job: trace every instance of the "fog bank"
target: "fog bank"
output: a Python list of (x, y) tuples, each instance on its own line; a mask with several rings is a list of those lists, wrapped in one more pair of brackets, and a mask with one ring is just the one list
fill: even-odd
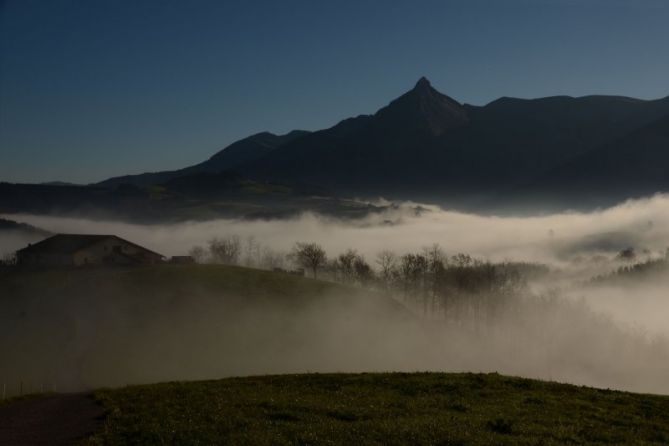
[[(510, 259), (539, 262), (565, 266), (584, 257), (602, 254), (610, 255), (631, 246), (641, 250), (645, 248), (656, 254), (669, 246), (669, 195), (657, 195), (646, 199), (629, 201), (611, 208), (589, 213), (573, 212), (531, 217), (493, 217), (443, 210), (435, 206), (404, 203), (393, 209), (358, 220), (340, 220), (307, 213), (291, 219), (264, 221), (217, 220), (163, 225), (140, 225), (125, 223), (30, 215), (5, 215), (4, 217), (36, 226), (54, 232), (113, 234), (129, 239), (169, 256), (186, 253), (192, 246), (204, 244), (213, 237), (234, 234), (244, 237), (253, 236), (262, 243), (279, 250), (287, 250), (297, 241), (313, 241), (322, 245), (329, 252), (338, 253), (351, 246), (370, 258), (383, 249), (391, 249), (403, 253), (438, 242), (449, 254), (465, 252), (474, 256), (495, 261)], [(6, 240), (0, 250), (8, 251)]]
[[(42, 385), (70, 391), (109, 386), (177, 380), (213, 379), (228, 376), (306, 372), (451, 371), (492, 372), (608, 388), (669, 394), (669, 346), (666, 341), (623, 329), (607, 318), (595, 314), (582, 303), (553, 298), (514, 298), (498, 309), (494, 318), (479, 319), (466, 316), (455, 321), (425, 320), (381, 294), (337, 286), (316, 291), (310, 285), (279, 282), (274, 275), (271, 283), (249, 272), (243, 282), (256, 283), (234, 292), (234, 285), (224, 284), (224, 290), (216, 292), (218, 278), (204, 279), (190, 267), (163, 267), (161, 271), (90, 271), (29, 276), (12, 283), (18, 294), (2, 300), (3, 311), (0, 315), (0, 349), (4, 352), (0, 370), (0, 382), (8, 383), (10, 394), (16, 394), (20, 382), (35, 389)], [(224, 281), (236, 280), (223, 270)]]
[[(352, 371), (490, 371), (604, 387), (669, 394), (669, 343), (669, 329), (664, 316), (669, 313), (669, 279), (665, 273), (634, 281), (588, 283), (593, 276), (608, 273), (631, 261), (616, 257), (621, 250), (634, 247), (637, 261), (663, 257), (669, 242), (669, 195), (659, 195), (591, 213), (570, 212), (532, 217), (490, 217), (444, 210), (431, 206), (406, 203), (360, 220), (346, 221), (307, 213), (293, 219), (269, 221), (219, 220), (150, 226), (125, 223), (30, 215), (3, 216), (54, 232), (116, 234), (168, 256), (186, 254), (194, 245), (205, 245), (211, 238), (232, 235), (251, 238), (276, 251), (288, 252), (296, 241), (317, 242), (333, 257), (352, 247), (373, 263), (376, 253), (390, 249), (401, 255), (437, 243), (450, 255), (463, 252), (485, 260), (538, 262), (550, 266), (550, 274), (530, 284), (531, 294), (504, 308), (498, 318), (483, 325), (467, 319), (451, 325), (424, 319), (406, 309), (398, 310), (389, 295), (354, 300), (340, 294), (310, 295), (317, 304), (296, 307), (246, 301), (240, 306), (238, 296), (208, 292), (197, 282), (155, 296), (104, 282), (104, 300), (86, 294), (30, 292), (23, 296), (4, 296), (0, 328), (5, 351), (13, 352), (13, 367), (4, 366), (0, 372), (15, 381), (30, 375), (34, 382), (53, 380), (70, 389), (176, 379), (199, 379), (244, 374)], [(26, 243), (27, 239), (5, 234), (0, 239), (0, 256)]]

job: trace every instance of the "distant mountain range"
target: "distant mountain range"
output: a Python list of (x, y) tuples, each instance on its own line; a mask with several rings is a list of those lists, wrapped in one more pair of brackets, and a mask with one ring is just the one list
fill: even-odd
[[(549, 210), (571, 208), (587, 209), (614, 204), (622, 200), (669, 190), (669, 99), (643, 100), (617, 96), (553, 97), (529, 100), (503, 97), (484, 106), (463, 104), (435, 90), (427, 79), (421, 77), (415, 87), (372, 115), (364, 115), (344, 120), (330, 128), (313, 132), (295, 130), (283, 136), (265, 132), (237, 141), (201, 163), (178, 170), (115, 177), (90, 186), (98, 191), (129, 191), (133, 187), (188, 199), (214, 201), (221, 198), (246, 200), (237, 193), (250, 188), (287, 191), (292, 200), (313, 196), (407, 199), (426, 201), (468, 210), (521, 209)], [(282, 198), (275, 194), (267, 198), (275, 202)], [(62, 196), (69, 187), (62, 187), (56, 194)], [(0, 188), (0, 211), (3, 202)]]
[(41, 237), (46, 237), (53, 234), (49, 232), (49, 231), (26, 224), (3, 218), (0, 218), (0, 233), (19, 233), (23, 235)]
[(315, 132), (295, 131), (283, 136), (261, 133), (236, 142), (202, 163), (182, 170), (113, 178), (99, 184), (105, 186), (126, 183), (138, 185), (161, 184), (181, 176), (230, 171), (255, 181), (300, 183), (317, 186), (338, 195), (419, 199), (464, 206), (511, 204), (548, 200), (560, 207), (598, 206), (645, 194), (669, 190), (669, 98), (649, 101), (617, 96), (553, 97), (530, 100), (503, 97), (483, 107), (462, 104), (435, 90), (427, 79), (421, 78), (414, 88), (374, 114), (347, 119), (330, 128)]
[(25, 247), (27, 244), (40, 241), (52, 235), (50, 232), (30, 225), (3, 218), (0, 218), (0, 268), (7, 259), (6, 256), (11, 254), (18, 249)]
[(139, 186), (146, 186), (166, 183), (175, 178), (204, 173), (213, 174), (238, 168), (245, 164), (256, 160), (268, 154), (275, 149), (309, 133), (305, 131), (296, 130), (284, 135), (277, 135), (267, 132), (258, 133), (233, 143), (215, 154), (209, 159), (196, 165), (173, 171), (166, 171), (136, 175), (130, 175), (112, 178), (98, 183), (98, 186), (110, 187), (125, 184), (131, 184)]

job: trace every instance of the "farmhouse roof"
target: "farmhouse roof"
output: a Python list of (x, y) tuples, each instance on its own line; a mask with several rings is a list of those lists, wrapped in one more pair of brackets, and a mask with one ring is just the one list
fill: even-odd
[(133, 243), (114, 235), (69, 234), (57, 234), (42, 241), (31, 245), (18, 251), (22, 253), (61, 254), (73, 254), (80, 250), (107, 239), (111, 238), (122, 241), (148, 252), (164, 257), (160, 254), (139, 245)]

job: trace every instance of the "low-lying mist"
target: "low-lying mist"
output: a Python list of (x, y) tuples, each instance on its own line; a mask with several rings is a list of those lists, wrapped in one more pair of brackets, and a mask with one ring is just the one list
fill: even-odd
[[(438, 319), (425, 319), (380, 293), (339, 286), (320, 287), (284, 284), (277, 274), (240, 273), (242, 278), (223, 274), (223, 281), (241, 280), (237, 288), (223, 284), (223, 290), (211, 285), (215, 279), (198, 276), (197, 268), (217, 274), (216, 266), (165, 266), (151, 269), (49, 273), (10, 280), (10, 288), (20, 291), (11, 298), (3, 298), (3, 311), (0, 317), (0, 349), (4, 351), (0, 378), (15, 395), (21, 382), (25, 390), (55, 385), (58, 391), (173, 380), (208, 379), (236, 375), (312, 372), (405, 371), (489, 371), (603, 387), (669, 394), (669, 346), (665, 341), (622, 328), (604, 316), (595, 314), (583, 303), (551, 297), (512, 297), (485, 318), (466, 315), (448, 323)], [(300, 280), (285, 273), (284, 280)]]
[[(115, 234), (169, 256), (187, 254), (192, 247), (231, 234), (253, 239), (277, 252), (288, 253), (296, 241), (317, 242), (333, 257), (353, 247), (373, 265), (376, 254), (389, 249), (400, 255), (438, 243), (447, 254), (466, 253), (483, 260), (533, 262), (547, 265), (550, 273), (530, 280), (526, 291), (507, 300), (491, 317), (464, 316), (455, 322), (426, 317), (389, 292), (341, 287), (303, 293), (295, 304), (278, 281), (264, 299), (258, 299), (253, 279), (248, 281), (248, 292), (221, 292), (193, 279), (158, 292), (142, 282), (98, 280), (87, 276), (93, 285), (80, 289), (77, 276), (67, 274), (51, 289), (32, 288), (9, 295), (19, 288), (5, 287), (0, 318), (1, 347), (5, 353), (0, 380), (58, 383), (61, 388), (72, 389), (178, 379), (198, 379), (247, 374), (352, 371), (487, 371), (644, 392), (669, 393), (669, 328), (662, 319), (669, 309), (667, 270), (640, 278), (592, 281), (626, 265), (664, 257), (669, 241), (669, 196), (659, 195), (591, 213), (568, 213), (530, 217), (490, 217), (443, 210), (431, 206), (406, 203), (360, 220), (348, 221), (307, 214), (288, 220), (264, 221), (223, 220), (147, 226), (126, 223), (27, 215), (4, 216), (54, 232)], [(0, 255), (15, 248), (19, 242), (0, 239)], [(620, 256), (627, 248), (633, 248), (633, 256)]]
[(202, 244), (213, 237), (229, 234), (236, 234), (242, 237), (252, 236), (264, 244), (280, 250), (288, 250), (294, 242), (307, 240), (319, 243), (329, 252), (337, 252), (351, 246), (370, 258), (382, 249), (392, 249), (401, 253), (437, 243), (450, 253), (465, 252), (473, 256), (498, 261), (508, 259), (548, 263), (563, 266), (600, 254), (611, 254), (631, 246), (652, 251), (661, 250), (669, 246), (669, 195), (657, 195), (647, 199), (629, 201), (615, 207), (590, 213), (571, 212), (531, 217), (504, 217), (484, 216), (440, 209), (434, 206), (405, 203), (393, 207), (387, 211), (356, 220), (341, 220), (307, 213), (295, 218), (282, 220), (218, 220), (162, 225), (140, 225), (117, 222), (29, 215), (5, 215), (6, 218), (28, 223), (53, 232), (115, 234), (140, 243), (166, 255), (186, 254), (192, 246)]

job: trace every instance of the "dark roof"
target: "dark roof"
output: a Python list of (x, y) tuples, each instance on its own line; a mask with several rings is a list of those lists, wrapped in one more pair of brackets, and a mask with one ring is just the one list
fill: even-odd
[(119, 240), (162, 257), (162, 255), (141, 246), (128, 241), (114, 235), (100, 235), (78, 234), (57, 234), (42, 241), (17, 251), (21, 253), (34, 253), (69, 254), (73, 254), (82, 249), (104, 240), (111, 238)]

